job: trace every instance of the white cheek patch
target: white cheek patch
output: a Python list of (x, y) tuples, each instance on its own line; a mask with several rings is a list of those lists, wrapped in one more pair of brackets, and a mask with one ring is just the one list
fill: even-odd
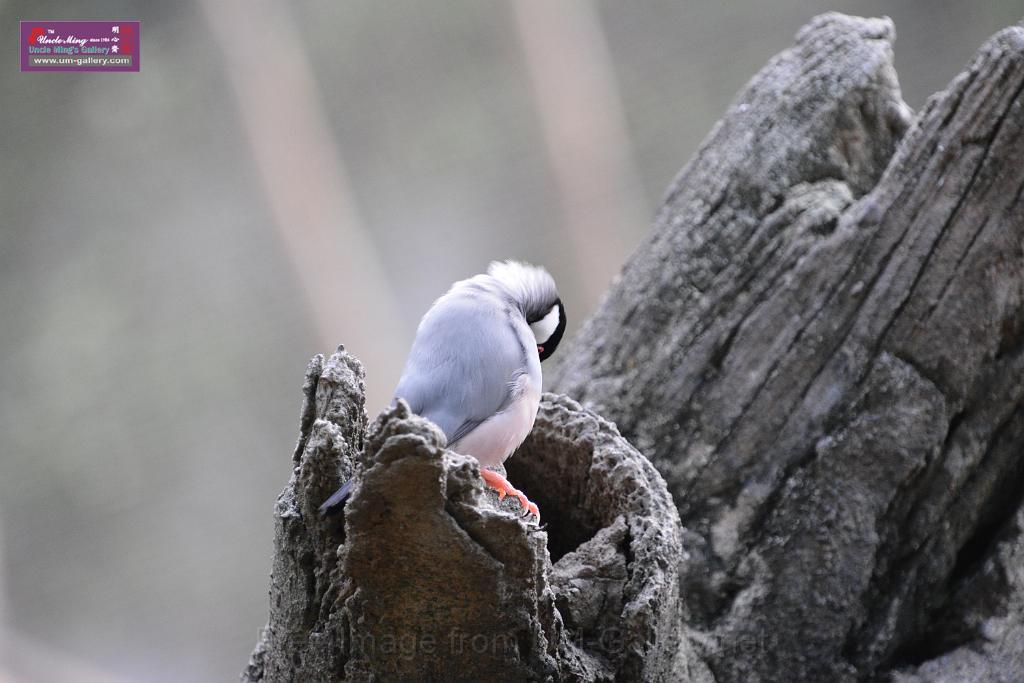
[(555, 331), (559, 322), (559, 306), (556, 304), (543, 319), (531, 324), (530, 326), (538, 345), (541, 345), (549, 339)]

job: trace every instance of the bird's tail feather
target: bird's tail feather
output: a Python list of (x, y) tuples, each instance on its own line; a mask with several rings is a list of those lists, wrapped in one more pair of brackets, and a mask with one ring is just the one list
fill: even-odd
[(352, 492), (354, 485), (354, 479), (349, 479), (322, 504), (319, 509), (320, 516), (329, 516), (337, 513), (344, 509), (345, 504)]

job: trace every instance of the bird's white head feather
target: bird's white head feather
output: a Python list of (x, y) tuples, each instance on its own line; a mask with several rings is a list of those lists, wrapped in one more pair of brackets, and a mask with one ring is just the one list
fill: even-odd
[(486, 274), (502, 287), (513, 301), (519, 306), (527, 320), (538, 320), (546, 316), (559, 299), (557, 288), (554, 279), (544, 268), (510, 260), (505, 261), (495, 261), (490, 264)]

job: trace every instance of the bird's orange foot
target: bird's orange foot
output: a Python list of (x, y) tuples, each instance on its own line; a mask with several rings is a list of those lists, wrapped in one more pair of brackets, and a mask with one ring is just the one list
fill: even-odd
[(507, 494), (514, 496), (519, 500), (521, 508), (524, 512), (524, 515), (531, 515), (535, 516), (538, 523), (540, 519), (539, 509), (536, 504), (532, 503), (524, 494), (516, 489), (502, 476), (494, 471), (482, 468), (481, 473), (485, 483), (488, 487), (496, 490), (499, 496), (499, 500), (503, 500)]

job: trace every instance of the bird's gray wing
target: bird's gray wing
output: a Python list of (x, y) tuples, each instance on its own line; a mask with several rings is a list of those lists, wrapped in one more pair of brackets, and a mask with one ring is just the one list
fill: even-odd
[(512, 401), (511, 386), (526, 365), (526, 351), (504, 306), (488, 298), (465, 297), (439, 301), (421, 324), (394, 397), (408, 401), (413, 412), (431, 420), (445, 432), (449, 445), (454, 444), (485, 420), (504, 409)]

